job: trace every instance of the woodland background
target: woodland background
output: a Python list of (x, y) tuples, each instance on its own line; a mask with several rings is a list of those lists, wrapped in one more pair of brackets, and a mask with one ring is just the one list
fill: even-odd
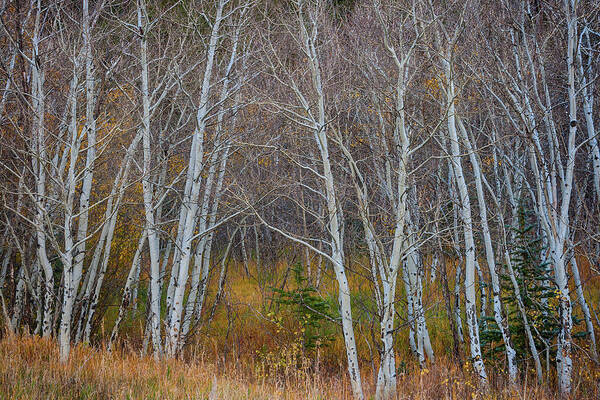
[(600, 395), (600, 368), (595, 334), (600, 325), (600, 163), (599, 136), (600, 8), (596, 1), (578, 0), (328, 0), (84, 0), (80, 1), (4, 0), (0, 3), (0, 288), (3, 333), (0, 342), (0, 394), (12, 398), (414, 398), (594, 398)]

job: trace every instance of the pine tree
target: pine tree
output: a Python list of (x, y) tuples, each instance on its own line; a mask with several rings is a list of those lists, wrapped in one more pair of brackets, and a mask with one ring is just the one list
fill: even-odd
[[(514, 233), (510, 249), (510, 257), (528, 321), (531, 327), (536, 347), (539, 352), (551, 351), (551, 344), (558, 334), (560, 328), (558, 316), (558, 311), (551, 300), (555, 295), (555, 289), (552, 285), (551, 265), (545, 256), (547, 252), (542, 239), (538, 234), (537, 228), (533, 214), (522, 202), (518, 211), (518, 225), (511, 228)], [(514, 347), (517, 353), (517, 363), (523, 363), (531, 356), (524, 323), (514, 293), (514, 288), (505, 265), (500, 273), (502, 300), (506, 309), (509, 328)], [(481, 333), (482, 339), (482, 344), (486, 350), (485, 357), (493, 358), (504, 350), (501, 334), (493, 318), (485, 317), (489, 327)], [(550, 354), (553, 359), (556, 354)]]
[(294, 275), (294, 287), (288, 290), (276, 288), (272, 288), (274, 295), (273, 299), (274, 303), (283, 306), (287, 306), (300, 326), (303, 347), (307, 350), (315, 349), (320, 346), (325, 346), (333, 340), (333, 335), (327, 332), (324, 325), (327, 321), (334, 320), (335, 316), (333, 314), (330, 303), (319, 296), (317, 290), (304, 275), (303, 268), (301, 263), (297, 263), (291, 268)]

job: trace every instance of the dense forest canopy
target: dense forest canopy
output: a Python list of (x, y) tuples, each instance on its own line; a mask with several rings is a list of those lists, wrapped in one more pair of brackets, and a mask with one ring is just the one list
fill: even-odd
[[(354, 399), (365, 397), (365, 374), (372, 374), (376, 399), (397, 398), (400, 349), (411, 349), (412, 361), (425, 369), (442, 357), (458, 364), (468, 360), (482, 390), (490, 386), (490, 377), (500, 374), (508, 386), (517, 387), (530, 375), (565, 396), (581, 394), (573, 384), (573, 365), (598, 365), (595, 331), (598, 327), (600, 242), (600, 170), (599, 127), (600, 5), (592, 0), (267, 0), (71, 1), (5, 0), (0, 3), (0, 291), (3, 322), (8, 331), (57, 338), (63, 363), (76, 343), (118, 345), (129, 326), (141, 326), (139, 346), (159, 359), (182, 357), (217, 325), (226, 323), (228, 343), (235, 300), (246, 283), (253, 288), (253, 311), (271, 323), (297, 326), (310, 364), (322, 348), (342, 359)], [(439, 317), (445, 321), (442, 329), (430, 328)]]

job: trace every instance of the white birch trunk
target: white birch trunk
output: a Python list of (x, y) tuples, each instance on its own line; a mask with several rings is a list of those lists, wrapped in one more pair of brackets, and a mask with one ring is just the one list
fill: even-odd
[(333, 267), (338, 285), (338, 302), (342, 323), (342, 328), (346, 350), (348, 368), (354, 399), (359, 400), (364, 399), (356, 343), (354, 333), (351, 306), (350, 290), (344, 264), (343, 241), (342, 229), (339, 218), (341, 213), (337, 203), (334, 178), (329, 153), (326, 122), (325, 101), (322, 85), (319, 59), (314, 42), (318, 35), (318, 25), (315, 14), (310, 17), (311, 30), (310, 35), (306, 28), (303, 11), (300, 7), (299, 14), (299, 22), (304, 50), (309, 59), (309, 65), (313, 86), (317, 99), (317, 106), (318, 118), (315, 122), (313, 135), (319, 149), (323, 170), (323, 176), (327, 209), (327, 224), (331, 242), (331, 251)]
[(181, 213), (185, 213), (185, 220), (181, 238), (181, 254), (178, 267), (171, 306), (168, 330), (166, 341), (166, 351), (168, 357), (174, 357), (177, 352), (181, 332), (183, 304), (186, 284), (188, 279), (188, 273), (192, 252), (192, 243), (196, 226), (198, 205), (198, 199), (201, 183), (201, 173), (203, 165), (204, 140), (207, 118), (209, 111), (209, 98), (214, 64), (225, 2), (220, 0), (217, 6), (216, 18), (213, 23), (207, 51), (207, 58), (201, 90), (199, 106), (196, 116), (196, 122), (197, 126), (193, 136), (188, 171), (186, 187), (189, 181), (190, 191), (189, 197), (184, 197)]
[(422, 264), (421, 255), (418, 249), (418, 244), (415, 237), (417, 234), (412, 215), (407, 211), (406, 215), (407, 221), (407, 230), (408, 236), (407, 245), (408, 247), (407, 251), (408, 257), (406, 258), (405, 265), (408, 270), (407, 275), (409, 283), (411, 302), (413, 306), (413, 315), (415, 327), (417, 350), (420, 364), (424, 368), (426, 365), (425, 359), (426, 355), (432, 364), (435, 360), (426, 323), (422, 297), (422, 279), (421, 274)]
[(36, 211), (34, 221), (37, 245), (37, 256), (45, 275), (44, 290), (44, 313), (42, 331), (43, 337), (48, 337), (52, 334), (54, 301), (54, 274), (47, 255), (45, 225), (45, 212), (46, 160), (46, 143), (44, 131), (44, 116), (45, 110), (44, 87), (44, 74), (39, 65), (39, 27), (41, 15), (41, 6), (38, 0), (34, 34), (32, 39), (33, 49), (31, 63), (31, 80), (33, 119), (32, 132), (34, 139), (34, 147), (35, 157), (32, 163), (33, 170), (35, 174), (36, 192), (34, 198)]
[[(236, 29), (229, 61), (226, 70), (219, 99), (220, 107), (217, 117), (215, 140), (208, 173), (206, 180), (200, 216), (199, 231), (203, 232), (214, 225), (221, 195), (221, 189), (229, 152), (229, 142), (223, 139), (223, 121), (225, 113), (225, 103), (229, 95), (230, 90), (229, 85), (230, 81), (229, 77), (237, 58), (237, 51), (241, 25)], [(189, 333), (191, 325), (195, 324), (196, 320), (200, 315), (207, 289), (213, 233), (212, 231), (202, 236), (196, 250), (190, 294), (186, 306), (179, 347), (181, 349)], [(200, 292), (200, 298), (197, 305), (195, 300)], [(221, 149), (222, 144), (226, 147)], [(200, 280), (197, 279), (200, 273)], [(211, 196), (213, 198), (211, 206)]]
[(599, 149), (593, 114), (594, 106), (594, 80), (588, 81), (588, 76), (593, 76), (592, 65), (593, 56), (589, 53), (585, 69), (581, 50), (585, 42), (591, 47), (589, 28), (585, 24), (581, 37), (581, 42), (577, 47), (577, 59), (579, 66), (578, 70), (583, 104), (582, 105), (584, 117), (585, 117), (588, 140), (588, 145), (590, 149), (590, 158), (592, 166), (594, 187), (596, 195), (596, 200), (600, 203), (600, 149)]
[[(72, 298), (71, 303), (75, 300), (80, 281), (82, 277), (83, 265), (85, 257), (88, 232), (90, 201), (94, 172), (94, 168), (96, 157), (97, 138), (95, 112), (96, 103), (95, 84), (95, 79), (92, 54), (92, 36), (91, 32), (88, 0), (83, 0), (83, 36), (85, 60), (85, 81), (86, 109), (84, 130), (87, 137), (87, 150), (85, 166), (83, 173), (82, 191), (79, 200), (79, 219), (77, 233), (77, 244), (74, 257), (74, 274), (73, 289), (75, 292)], [(73, 304), (70, 304), (70, 308), (73, 308)]]
[(564, 0), (567, 19), (567, 61), (568, 83), (569, 113), (569, 132), (567, 146), (567, 156), (562, 189), (562, 195), (560, 211), (560, 220), (554, 219), (555, 223), (559, 228), (557, 237), (552, 239), (550, 248), (555, 270), (555, 281), (560, 294), (559, 303), (561, 327), (558, 338), (558, 350), (557, 363), (559, 389), (562, 396), (569, 396), (571, 392), (571, 384), (572, 362), (571, 355), (572, 339), (571, 335), (572, 327), (572, 313), (569, 287), (565, 259), (565, 243), (568, 234), (569, 216), (569, 208), (571, 197), (575, 159), (577, 148), (575, 144), (577, 129), (577, 117), (575, 79), (575, 53), (577, 45), (577, 36), (576, 31), (577, 23), (576, 10), (577, 0)]
[(145, 0), (138, 0), (137, 14), (140, 45), (141, 90), (143, 114), (141, 127), (143, 138), (143, 173), (142, 184), (147, 234), (150, 256), (150, 304), (149, 317), (150, 327), (155, 359), (162, 354), (160, 332), (160, 296), (159, 285), (160, 273), (159, 240), (156, 223), (153, 196), (154, 191), (151, 180), (151, 156), (150, 109), (149, 86), (147, 51), (147, 31), (148, 27), (146, 5)]
[(467, 187), (462, 167), (458, 136), (456, 127), (455, 94), (451, 65), (447, 60), (451, 60), (451, 54), (447, 54), (443, 61), (445, 74), (447, 81), (448, 129), (451, 151), (451, 159), (453, 166), (455, 178), (460, 197), (461, 212), (460, 212), (463, 228), (465, 248), (465, 302), (466, 318), (470, 341), (470, 351), (473, 364), (482, 384), (487, 385), (487, 376), (482, 358), (479, 336), (479, 327), (477, 316), (475, 285), (475, 246), (472, 227), (471, 206)]
[(75, 216), (73, 207), (75, 195), (76, 179), (76, 165), (79, 158), (81, 139), (78, 132), (77, 125), (77, 88), (78, 84), (77, 69), (77, 62), (73, 67), (73, 74), (70, 104), (70, 118), (69, 131), (71, 135), (71, 139), (69, 149), (69, 165), (65, 179), (65, 187), (63, 195), (64, 211), (64, 223), (63, 227), (64, 237), (64, 251), (60, 253), (63, 264), (63, 293), (60, 320), (59, 341), (60, 359), (62, 363), (68, 361), (70, 350), (70, 336), (72, 312), (76, 290), (73, 286), (74, 284), (74, 256), (76, 252), (75, 245), (75, 240), (73, 229)]
[(484, 194), (482, 180), (482, 174), (478, 158), (471, 143), (470, 138), (463, 124), (459, 119), (459, 126), (466, 149), (469, 155), (475, 180), (479, 209), (480, 219), (486, 254), (486, 259), (492, 283), (493, 308), (495, 321), (501, 333), (504, 342), (508, 366), (509, 377), (512, 384), (516, 384), (517, 378), (516, 352), (512, 345), (507, 321), (502, 312), (502, 302), (500, 296), (500, 284), (498, 274), (496, 269), (495, 256), (493, 249), (492, 242), (487, 215), (487, 206)]

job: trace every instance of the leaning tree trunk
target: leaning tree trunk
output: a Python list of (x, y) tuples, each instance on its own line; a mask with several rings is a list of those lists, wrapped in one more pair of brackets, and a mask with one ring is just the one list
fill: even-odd
[(495, 321), (501, 333), (505, 346), (505, 350), (507, 359), (509, 376), (512, 384), (516, 384), (517, 378), (516, 352), (513, 348), (507, 321), (503, 314), (500, 293), (500, 284), (498, 274), (496, 268), (495, 256), (492, 244), (492, 240), (488, 223), (486, 199), (484, 195), (482, 179), (482, 174), (478, 158), (474, 150), (467, 131), (463, 124), (459, 119), (459, 126), (466, 149), (469, 155), (475, 179), (479, 210), (482, 230), (486, 254), (486, 259), (492, 283), (493, 308)]
[(184, 224), (181, 234), (181, 250), (170, 307), (169, 312), (166, 343), (165, 344), (167, 357), (174, 357), (179, 347), (182, 323), (182, 316), (186, 283), (188, 279), (188, 273), (192, 255), (192, 248), (197, 219), (198, 201), (202, 178), (204, 143), (204, 138), (208, 115), (210, 110), (209, 101), (211, 82), (220, 34), (220, 27), (223, 19), (224, 1), (219, 1), (216, 14), (216, 18), (212, 26), (207, 52), (207, 57), (202, 84), (199, 105), (196, 115), (196, 122), (197, 126), (193, 135), (188, 168), (188, 174), (186, 178), (186, 187), (190, 187), (189, 196), (184, 197), (181, 214), (185, 213)]
[(449, 53), (443, 61), (447, 83), (448, 123), (448, 131), (450, 140), (451, 156), (455, 178), (459, 193), (461, 210), (460, 214), (463, 227), (465, 250), (465, 301), (466, 319), (470, 341), (470, 352), (474, 367), (482, 384), (487, 385), (487, 376), (482, 358), (479, 336), (479, 327), (477, 315), (475, 284), (475, 245), (472, 224), (471, 207), (468, 190), (462, 167), (460, 148), (456, 125), (455, 103), (456, 95), (454, 88), (453, 73), (450, 63), (451, 56)]

